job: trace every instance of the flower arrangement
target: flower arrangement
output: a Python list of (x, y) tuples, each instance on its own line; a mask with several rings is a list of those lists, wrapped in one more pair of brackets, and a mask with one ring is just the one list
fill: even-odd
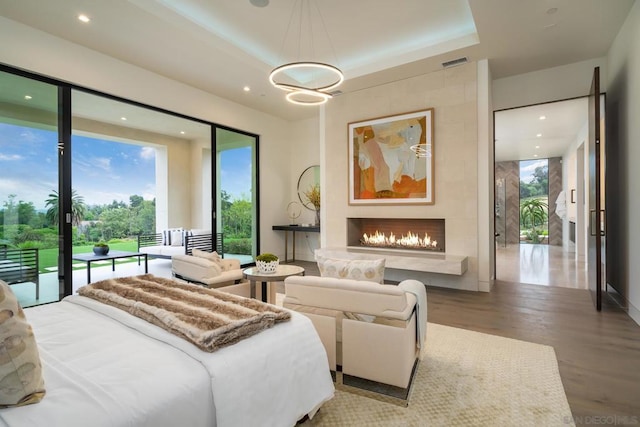
[(310, 186), (310, 188), (304, 192), (304, 194), (312, 205), (314, 206), (315, 210), (319, 210), (320, 208), (320, 188), (318, 184), (317, 184)]

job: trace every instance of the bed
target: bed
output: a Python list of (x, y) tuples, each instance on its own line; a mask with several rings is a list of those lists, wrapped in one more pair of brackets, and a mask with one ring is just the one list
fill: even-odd
[(291, 426), (306, 415), (313, 416), (322, 404), (333, 397), (334, 389), (325, 352), (312, 324), (305, 316), (292, 312), (290, 321), (283, 322), (241, 341), (211, 353), (202, 351), (189, 342), (122, 310), (79, 295), (72, 295), (57, 303), (29, 308), (24, 311), (34, 331), (43, 367), (46, 395), (39, 403), (0, 410), (0, 425), (11, 426), (172, 426)]

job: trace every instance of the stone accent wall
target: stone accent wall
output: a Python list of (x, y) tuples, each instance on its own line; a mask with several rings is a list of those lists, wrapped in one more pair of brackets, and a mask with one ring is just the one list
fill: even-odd
[(563, 246), (563, 229), (562, 220), (559, 216), (555, 214), (556, 206), (556, 201), (560, 192), (562, 191), (562, 158), (558, 157), (554, 158), (549, 158), (549, 210), (548, 208), (549, 216), (549, 244), (552, 245)]
[[(520, 232), (519, 221), (519, 202), (520, 198), (519, 193), (519, 184), (520, 178), (519, 161), (506, 161), (495, 163), (495, 180), (504, 179), (506, 190), (506, 206), (504, 210), (506, 217), (506, 229), (504, 230), (507, 244), (518, 244)], [(503, 220), (496, 221), (496, 230), (498, 230), (498, 222), (503, 223)]]
[[(445, 274), (416, 273), (398, 269), (385, 270), (385, 278), (398, 281), (410, 277), (435, 286), (477, 291), (479, 284), (478, 250), (479, 246), (478, 219), (478, 104), (477, 63), (471, 63), (342, 94), (325, 105), (320, 125), (325, 133), (321, 149), (322, 185), (331, 191), (323, 192), (325, 215), (323, 219), (323, 247), (332, 248), (346, 247), (347, 233), (347, 218), (434, 218), (446, 220), (446, 255), (459, 255), (468, 257), (468, 270), (461, 276)], [(349, 191), (348, 123), (423, 110), (427, 108), (434, 108), (434, 201), (432, 205), (417, 204), (349, 205)]]

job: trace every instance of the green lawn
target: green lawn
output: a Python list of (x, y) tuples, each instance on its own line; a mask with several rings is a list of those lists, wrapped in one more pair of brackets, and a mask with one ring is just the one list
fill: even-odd
[[(39, 273), (47, 273), (52, 271), (45, 268), (57, 267), (58, 250), (56, 247), (51, 249), (43, 249), (39, 250)], [(132, 239), (130, 240), (121, 241), (114, 243), (108, 243), (110, 248), (109, 249), (133, 252), (137, 252), (137, 240)], [(75, 254), (82, 253), (88, 253), (93, 252), (93, 245), (74, 246), (71, 252)], [(132, 257), (131, 262), (136, 261), (136, 259)]]

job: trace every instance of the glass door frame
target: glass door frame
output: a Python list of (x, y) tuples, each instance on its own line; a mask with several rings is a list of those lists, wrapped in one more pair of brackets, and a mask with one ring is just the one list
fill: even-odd
[[(236, 129), (222, 125), (213, 124), (211, 129), (212, 153), (212, 195), (214, 198), (212, 205), (212, 222), (214, 229), (217, 229), (217, 213), (218, 209), (217, 198), (217, 189), (218, 185), (217, 178), (217, 149), (218, 145), (217, 140), (217, 131), (218, 129), (236, 133), (255, 139), (254, 158), (255, 158), (253, 180), (255, 186), (253, 192), (255, 195), (255, 203), (253, 207), (256, 220), (255, 223), (255, 241), (253, 247), (256, 257), (260, 252), (260, 229), (260, 160), (260, 136), (249, 132)], [(256, 265), (254, 262), (247, 265)]]

